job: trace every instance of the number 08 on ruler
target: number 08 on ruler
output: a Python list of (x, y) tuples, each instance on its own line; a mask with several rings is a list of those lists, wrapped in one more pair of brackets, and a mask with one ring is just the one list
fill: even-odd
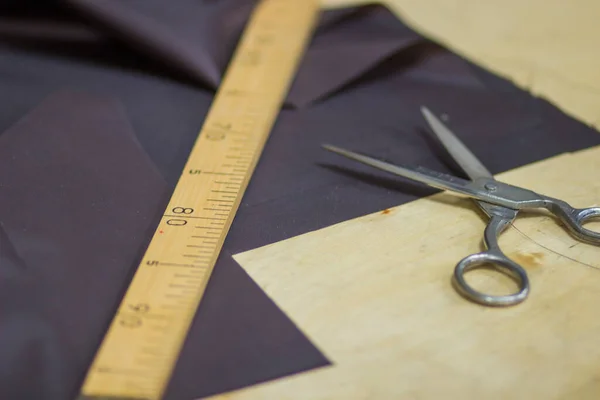
[(264, 0), (257, 5), (245, 30), (170, 201), (95, 357), (81, 389), (80, 399), (160, 399), (164, 392), (202, 295), (251, 175), (290, 85), (314, 26), (318, 11), (318, 2), (310, 0)]

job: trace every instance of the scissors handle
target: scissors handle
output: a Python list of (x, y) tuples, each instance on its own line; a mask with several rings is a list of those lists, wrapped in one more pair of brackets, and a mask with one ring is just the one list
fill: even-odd
[(567, 203), (561, 200), (544, 196), (547, 201), (549, 211), (558, 217), (574, 236), (580, 240), (596, 245), (600, 244), (600, 233), (589, 229), (582, 226), (586, 223), (596, 219), (600, 220), (600, 207), (594, 207), (577, 209), (571, 206)]
[[(462, 259), (455, 267), (453, 278), (454, 287), (459, 293), (468, 299), (477, 303), (488, 306), (507, 306), (519, 304), (526, 299), (530, 290), (529, 280), (526, 271), (518, 264), (508, 258), (500, 249), (498, 243), (498, 237), (516, 216), (517, 212), (513, 210), (498, 208), (483, 204), (484, 208), (488, 210), (490, 215), (490, 220), (484, 232), (484, 244), (488, 250), (470, 255)], [(480, 292), (469, 285), (465, 279), (465, 273), (482, 266), (491, 266), (513, 278), (517, 283), (519, 288), (517, 292), (507, 295), (491, 295)]]
[[(522, 267), (507, 257), (500, 250), (489, 250), (479, 253), (470, 255), (461, 260), (457, 265), (454, 272), (453, 281), (455, 287), (459, 293), (468, 299), (477, 303), (488, 306), (507, 306), (519, 304), (527, 298), (530, 289), (529, 282), (526, 272)], [(475, 289), (467, 283), (464, 276), (468, 271), (485, 265), (492, 266), (515, 279), (519, 287), (518, 291), (514, 293), (506, 295), (491, 295), (483, 293)]]

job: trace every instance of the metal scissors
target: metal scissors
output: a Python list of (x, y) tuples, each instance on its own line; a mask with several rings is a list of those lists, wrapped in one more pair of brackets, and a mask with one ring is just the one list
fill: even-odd
[[(600, 233), (584, 228), (583, 224), (600, 216), (600, 207), (576, 209), (563, 200), (542, 195), (529, 190), (497, 181), (485, 167), (449, 129), (425, 107), (420, 108), (431, 129), (446, 149), (471, 180), (466, 180), (420, 167), (393, 164), (330, 145), (322, 145), (325, 149), (381, 170), (426, 184), (439, 189), (451, 191), (471, 197), (490, 219), (483, 234), (486, 250), (468, 256), (459, 261), (454, 270), (453, 279), (454, 286), (461, 295), (474, 302), (489, 306), (506, 306), (519, 304), (527, 298), (530, 290), (530, 284), (526, 271), (502, 252), (498, 243), (498, 237), (516, 218), (520, 210), (537, 209), (546, 209), (561, 221), (571, 234), (579, 240), (596, 245), (600, 244)], [(514, 278), (519, 287), (517, 292), (506, 295), (491, 295), (480, 292), (468, 284), (464, 277), (467, 272), (485, 265), (493, 266), (497, 270)]]

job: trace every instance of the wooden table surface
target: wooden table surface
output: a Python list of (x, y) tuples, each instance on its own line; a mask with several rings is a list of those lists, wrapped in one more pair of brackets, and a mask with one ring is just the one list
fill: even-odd
[[(455, 262), (480, 248), (485, 221), (475, 210), (471, 201), (443, 193), (234, 256), (238, 262), (329, 359), (334, 365), (214, 397), (240, 400), (274, 398), (279, 399), (600, 399), (600, 317), (600, 248), (577, 242), (548, 216), (521, 217), (501, 238), (501, 248), (527, 268), (533, 286), (529, 300), (517, 307), (494, 309), (473, 305), (457, 295), (449, 283)], [(390, 6), (411, 26), (486, 67), (515, 81), (519, 85), (547, 98), (573, 116), (597, 127), (600, 122), (600, 59), (596, 43), (600, 34), (600, 3), (594, 1), (520, 0), (429, 0), (389, 0)], [(569, 201), (575, 206), (600, 205), (600, 147), (556, 157), (501, 174), (500, 179)], [(473, 274), (472, 280), (480, 287), (499, 288), (511, 286), (511, 282), (493, 279), (486, 273)], [(359, 3), (354, 1), (326, 0), (327, 5)], [(600, 231), (600, 221), (589, 226)]]

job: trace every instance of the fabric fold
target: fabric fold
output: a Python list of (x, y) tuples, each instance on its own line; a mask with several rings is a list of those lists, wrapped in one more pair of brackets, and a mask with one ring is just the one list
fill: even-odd
[(202, 2), (187, 0), (170, 3), (167, 8), (164, 2), (155, 0), (132, 0), (124, 2), (117, 0), (68, 0), (67, 3), (92, 20), (109, 34), (127, 44), (131, 51), (139, 52), (205, 85), (215, 91), (239, 37), (251, 13), (256, 0), (233, 0)]
[(361, 7), (353, 13), (333, 18), (329, 25), (315, 35), (303, 59), (287, 98), (288, 104), (297, 107), (303, 107), (333, 94), (360, 77), (393, 55), (399, 54), (417, 44), (426, 40), (402, 25), (396, 24), (397, 19), (386, 7), (379, 5)]
[(0, 383), (11, 386), (0, 388), (0, 392), (10, 393), (13, 388), (27, 388), (34, 394), (40, 388), (60, 387), (59, 393), (72, 395), (84, 370), (89, 363), (119, 301), (156, 219), (158, 206), (165, 201), (166, 184), (137, 141), (118, 103), (101, 96), (65, 91), (51, 96), (0, 137), (0, 222), (14, 248), (15, 257), (27, 265), (17, 278), (0, 281), (4, 298), (0, 307), (4, 319), (0, 333), (2, 349), (9, 349), (15, 354), (10, 364), (0, 362)]

